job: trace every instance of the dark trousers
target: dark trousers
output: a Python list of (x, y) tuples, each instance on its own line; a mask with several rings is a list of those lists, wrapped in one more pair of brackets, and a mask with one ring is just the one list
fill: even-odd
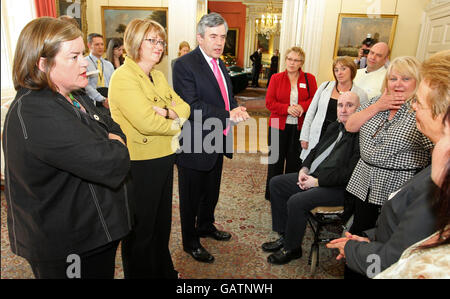
[(130, 198), (133, 204), (134, 218), (134, 227), (132, 231), (124, 240), (122, 244), (122, 254), (125, 278), (177, 278), (177, 273), (174, 269), (169, 249), (169, 243), (171, 227), (172, 211), (173, 173), (173, 168), (175, 160), (175, 154), (161, 158), (131, 162), (131, 176), (132, 184), (130, 192)]
[(201, 171), (183, 167), (178, 165), (179, 196), (180, 202), (180, 215), (182, 234), (183, 249), (191, 249), (200, 246), (199, 234), (215, 231), (214, 220), (215, 222), (214, 213), (219, 197), (221, 179), (223, 163), (223, 155), (219, 154), (216, 163), (212, 169), (208, 171)]
[[(36, 261), (28, 260), (36, 279), (66, 279), (70, 278), (93, 279), (113, 279), (115, 270), (115, 260), (117, 248), (120, 241), (115, 241), (85, 253), (79, 255), (79, 266), (78, 265), (78, 260), (74, 259), (69, 259), (69, 263), (66, 259), (53, 261)], [(80, 270), (75, 270), (78, 266)]]
[(361, 236), (364, 231), (375, 227), (378, 217), (381, 211), (382, 206), (370, 203), (369, 202), (360, 200), (359, 198), (355, 198), (354, 203), (354, 216), (353, 223), (349, 231), (350, 233)]
[[(381, 205), (372, 204), (367, 201), (363, 201), (356, 197), (354, 197), (354, 220), (349, 232), (356, 235), (361, 236), (364, 231), (375, 227), (378, 217), (381, 211)], [(352, 270), (345, 265), (344, 278), (347, 279), (368, 279), (368, 277)]]
[(298, 173), (291, 173), (289, 174), (274, 176), (270, 182), (270, 190), (271, 198), (270, 198), (272, 213), (272, 222), (273, 230), (284, 235), (284, 248), (291, 250), (300, 248), (301, 246), (309, 215), (309, 211), (318, 206), (339, 206), (344, 204), (345, 188), (315, 187), (304, 191), (297, 185), (298, 179)]
[(278, 131), (279, 139), (274, 141), (278, 143), (278, 149), (279, 153), (277, 163), (268, 164), (268, 168), (265, 197), (268, 201), (270, 198), (270, 192), (269, 185), (270, 179), (277, 175), (288, 173), (298, 172), (301, 163), (300, 156), (300, 144), (299, 137), (301, 132), (297, 129), (297, 125), (286, 124), (285, 129), (281, 130), (270, 127), (268, 137), (268, 143), (270, 151), (269, 156), (276, 146), (276, 145), (271, 144), (271, 137), (274, 131)]
[(274, 71), (270, 70), (268, 75), (268, 79), (267, 82), (266, 87), (269, 87), (270, 80), (272, 76), (272, 75), (276, 73), (276, 71)]
[(259, 82), (259, 77), (261, 69), (262, 69), (262, 65), (254, 65), (252, 69), (252, 86), (257, 86), (259, 85), (258, 80)]

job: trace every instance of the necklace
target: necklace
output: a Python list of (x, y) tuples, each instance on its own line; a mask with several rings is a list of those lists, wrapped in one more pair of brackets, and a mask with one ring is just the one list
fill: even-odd
[(69, 98), (70, 98), (73, 105), (74, 106), (78, 108), (79, 109), (81, 109), (81, 106), (79, 102), (75, 99), (71, 93), (69, 93)]
[[(339, 91), (338, 86), (338, 84), (335, 85), (336, 91), (340, 94), (344, 94), (342, 93), (347, 92), (345, 91)], [(348, 91), (351, 90), (351, 89), (353, 85), (353, 82), (352, 85), (350, 89)]]
[(86, 109), (80, 105), (82, 104), (78, 103), (80, 102), (76, 100), (71, 93), (69, 93), (69, 97), (71, 101), (73, 106), (86, 113)]

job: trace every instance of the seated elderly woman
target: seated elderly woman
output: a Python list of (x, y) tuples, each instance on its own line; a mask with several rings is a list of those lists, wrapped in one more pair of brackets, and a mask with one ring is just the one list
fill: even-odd
[(338, 120), (330, 124), (324, 135), (302, 164), (299, 172), (275, 176), (270, 182), (270, 187), (273, 230), (279, 233), (281, 237), (275, 241), (264, 243), (262, 249), (268, 252), (276, 252), (268, 256), (268, 262), (275, 264), (285, 264), (293, 259), (300, 258), (302, 254), (301, 245), (309, 211), (318, 206), (333, 206), (344, 205), (345, 187), (359, 158), (359, 133), (350, 133), (345, 130), (345, 124), (349, 116), (354, 113), (359, 105), (359, 99), (356, 93), (346, 92), (339, 96), (337, 106), (337, 114)]
[[(5, 195), (8, 207), (7, 212), (9, 236), (12, 251), (28, 260), (36, 278), (114, 278), (115, 256), (119, 241), (130, 232), (130, 212), (125, 183), (130, 167), (130, 161), (124, 135), (119, 126), (109, 116), (100, 114), (87, 95), (79, 90), (89, 84), (86, 75), (87, 63), (83, 56), (85, 48), (81, 31), (71, 23), (52, 18), (38, 18), (27, 24), (19, 36), (14, 59), (13, 78), (17, 94), (6, 116), (2, 141), (6, 161), (5, 174)], [(80, 263), (68, 264), (72, 257), (78, 256)]]
[(358, 112), (351, 116), (347, 122), (346, 129), (351, 132), (360, 132), (361, 157), (347, 186), (347, 191), (354, 196), (354, 221), (350, 231), (356, 234), (374, 227), (382, 205), (388, 198), (389, 194), (398, 189), (418, 172), (430, 164), (430, 150), (432, 143), (417, 129), (414, 114), (411, 108), (411, 101), (420, 82), (420, 76), (419, 72), (420, 64), (416, 58), (404, 56), (395, 58), (389, 66), (383, 85), (384, 93), (379, 97), (372, 98), (366, 105), (362, 105)]
[(436, 228), (437, 232), (413, 245), (404, 251), (399, 261), (389, 267), (374, 278), (378, 279), (383, 278), (450, 278), (450, 272), (449, 266), (450, 260), (450, 152), (450, 105), (444, 118), (444, 136), (437, 143), (432, 154), (432, 162), (431, 179), (440, 189), (439, 195), (433, 202), (433, 209), (436, 216)]
[[(347, 233), (345, 238), (337, 239), (326, 245), (330, 248), (338, 248), (340, 252), (338, 259), (345, 257), (347, 265), (350, 269), (366, 276), (372, 277), (396, 262), (406, 248), (432, 234), (435, 230), (436, 223), (430, 200), (436, 193), (436, 186), (431, 177), (431, 172), (433, 165), (426, 168), (416, 175), (405, 185), (391, 194), (390, 199), (385, 202), (383, 206), (375, 228), (364, 231), (363, 237)], [(424, 134), (434, 143), (438, 142), (443, 136), (443, 117), (450, 104), (450, 79), (448, 75), (450, 71), (450, 51), (446, 50), (433, 55), (423, 63), (421, 72), (423, 79), (417, 92), (417, 97), (412, 105), (414, 109), (418, 128)]]

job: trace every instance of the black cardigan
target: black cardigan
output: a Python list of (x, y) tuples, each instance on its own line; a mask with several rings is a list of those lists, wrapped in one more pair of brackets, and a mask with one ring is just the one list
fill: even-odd
[(20, 256), (37, 261), (64, 259), (70, 254), (80, 254), (120, 239), (129, 233), (131, 226), (131, 220), (125, 182), (129, 170), (130, 162), (127, 147), (118, 141), (108, 139), (108, 133), (114, 133), (126, 139), (119, 126), (110, 117), (99, 113), (85, 94), (78, 93), (74, 95), (89, 113), (84, 113), (73, 106), (60, 94), (47, 89), (35, 91), (22, 88), (18, 92), (6, 116), (2, 141), (6, 164), (5, 169), (5, 194), (7, 202), (7, 215), (9, 235), (12, 251)]
[(360, 157), (359, 142), (359, 133), (351, 133), (346, 131), (344, 125), (336, 121), (330, 124), (316, 146), (309, 154), (300, 167), (305, 167), (310, 168), (313, 161), (317, 157), (324, 151), (336, 140), (340, 130), (343, 132), (343, 136), (335, 146), (329, 155), (317, 168), (313, 173), (309, 174), (318, 179), (319, 186), (326, 187), (346, 187), (347, 184)]

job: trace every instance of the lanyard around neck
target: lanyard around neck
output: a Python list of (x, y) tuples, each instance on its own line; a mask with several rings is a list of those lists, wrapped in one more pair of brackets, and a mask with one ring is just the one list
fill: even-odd
[[(97, 65), (97, 63), (93, 60), (91, 56), (89, 54), (89, 59), (93, 62), (94, 66), (96, 69), (97, 70), (98, 70)], [(103, 65), (103, 61), (100, 59), (102, 58), (98, 59), (99, 60), (100, 60), (102, 68), (102, 72), (103, 72), (103, 68), (104, 70)]]

